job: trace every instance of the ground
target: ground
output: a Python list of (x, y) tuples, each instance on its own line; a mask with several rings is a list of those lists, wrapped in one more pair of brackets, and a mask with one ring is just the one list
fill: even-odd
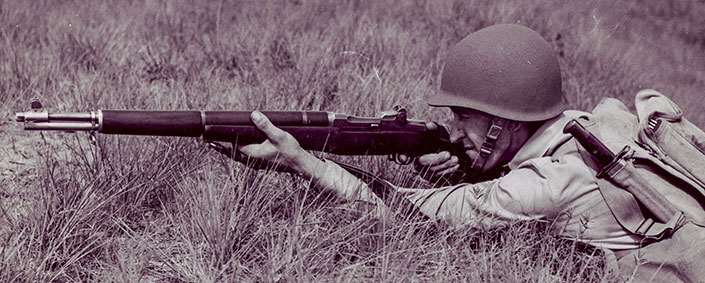
[[(456, 230), (416, 223), (385, 223), (356, 214), (323, 193), (310, 189), (305, 181), (291, 175), (249, 170), (210, 153), (196, 139), (142, 138), (98, 135), (97, 145), (92, 145), (85, 133), (41, 133), (22, 131), (13, 113), (27, 110), (31, 98), (39, 96), (50, 111), (87, 111), (99, 109), (232, 109), (323, 110), (370, 117), (403, 103), (414, 118), (442, 120), (447, 113), (430, 110), (423, 101), (438, 88), (438, 77), (448, 47), (474, 30), (495, 23), (520, 23), (536, 30), (551, 43), (559, 57), (564, 79), (563, 89), (572, 108), (589, 111), (602, 97), (617, 97), (630, 105), (637, 90), (652, 87), (674, 98), (697, 125), (705, 125), (702, 96), (705, 85), (705, 29), (703, 1), (453, 1), (179, 1), (139, 0), (135, 1), (0, 1), (0, 136), (0, 226), (0, 281), (317, 281), (321, 280), (360, 281), (471, 281), (594, 282), (615, 280), (601, 270), (601, 257), (580, 250), (573, 245), (545, 235), (545, 223), (522, 224), (491, 231)], [(391, 167), (381, 158), (352, 158), (348, 161), (391, 179), (403, 179), (403, 174), (414, 174), (410, 168)]]

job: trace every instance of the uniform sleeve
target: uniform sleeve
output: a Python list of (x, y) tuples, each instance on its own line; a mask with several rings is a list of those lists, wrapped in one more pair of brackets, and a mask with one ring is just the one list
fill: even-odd
[(578, 198), (582, 191), (589, 187), (591, 172), (578, 160), (572, 160), (571, 155), (557, 158), (546, 157), (529, 160), (499, 179), (475, 184), (465, 184), (429, 190), (402, 190), (421, 210), (425, 214), (447, 222), (452, 225), (468, 225), (490, 227), (504, 224), (515, 221), (549, 218), (553, 218), (569, 207), (572, 201)]

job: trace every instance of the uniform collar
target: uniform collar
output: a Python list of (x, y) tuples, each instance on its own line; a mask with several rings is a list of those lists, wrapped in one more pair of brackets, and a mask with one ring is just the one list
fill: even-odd
[(527, 141), (508, 164), (510, 169), (515, 169), (522, 163), (528, 160), (550, 155), (560, 146), (570, 139), (571, 135), (563, 133), (563, 129), (567, 123), (573, 119), (576, 119), (582, 116), (589, 116), (590, 114), (586, 112), (571, 110), (562, 112), (562, 114), (545, 122)]

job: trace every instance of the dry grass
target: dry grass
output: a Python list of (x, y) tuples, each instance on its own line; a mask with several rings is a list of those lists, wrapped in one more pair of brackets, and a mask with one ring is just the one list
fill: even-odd
[[(695, 123), (705, 123), (699, 96), (705, 86), (705, 43), (702, 1), (599, 1), (567, 3), (563, 1), (321, 1), (172, 1), (150, 0), (124, 1), (0, 1), (0, 111), (10, 118), (33, 97), (40, 97), (51, 110), (80, 111), (103, 108), (180, 109), (317, 109), (371, 116), (396, 104), (406, 105), (415, 117), (444, 119), (444, 112), (428, 110), (423, 100), (434, 92), (446, 49), (469, 32), (493, 23), (519, 22), (537, 30), (554, 44), (564, 72), (564, 89), (573, 107), (586, 110), (608, 95), (629, 101), (639, 88), (658, 88), (685, 106)], [(594, 282), (615, 280), (601, 269), (602, 257), (546, 234), (551, 223), (519, 223), (491, 230), (452, 229), (436, 224), (401, 221), (382, 222), (360, 214), (296, 176), (250, 170), (210, 153), (196, 140), (141, 137), (99, 137), (95, 146), (83, 134), (23, 133), (7, 118), (0, 127), (5, 148), (1, 150), (0, 177), (0, 281), (344, 281), (546, 281)], [(417, 182), (407, 168), (400, 171), (376, 157), (345, 158), (399, 182)]]

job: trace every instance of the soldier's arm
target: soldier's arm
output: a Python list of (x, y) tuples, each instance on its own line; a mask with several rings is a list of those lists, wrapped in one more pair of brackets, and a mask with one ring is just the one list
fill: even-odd
[[(541, 194), (545, 189), (543, 181), (531, 184), (535, 174), (530, 174), (533, 178), (527, 178), (525, 170), (520, 170), (509, 175), (523, 175), (518, 178), (499, 179), (475, 184), (465, 184), (435, 189), (399, 189), (399, 192), (416, 205), (422, 213), (434, 219), (444, 221), (452, 225), (488, 225), (492, 226), (514, 220), (535, 219), (538, 215), (518, 208), (519, 203), (543, 206), (551, 206), (537, 200), (553, 199)], [(241, 152), (251, 157), (279, 163), (302, 175), (323, 188), (334, 191), (338, 196), (350, 201), (362, 201), (368, 203), (377, 217), (385, 217), (391, 215), (381, 200), (373, 194), (365, 183), (333, 162), (327, 162), (302, 149), (291, 135), (275, 126), (263, 115), (255, 110), (251, 117), (254, 124), (267, 136), (268, 140), (260, 144), (253, 144), (240, 147)], [(521, 179), (521, 190), (514, 188), (516, 184), (506, 188), (501, 184), (516, 183), (513, 179)]]
[(304, 150), (292, 135), (276, 127), (260, 111), (252, 111), (251, 118), (256, 127), (267, 136), (267, 140), (260, 144), (252, 144), (239, 147), (240, 152), (250, 157), (276, 163), (308, 178), (318, 186), (334, 191), (338, 196), (351, 201), (363, 201), (371, 204), (376, 209), (375, 214), (382, 215), (384, 207), (380, 199), (371, 192), (365, 183), (333, 162), (327, 162)]

